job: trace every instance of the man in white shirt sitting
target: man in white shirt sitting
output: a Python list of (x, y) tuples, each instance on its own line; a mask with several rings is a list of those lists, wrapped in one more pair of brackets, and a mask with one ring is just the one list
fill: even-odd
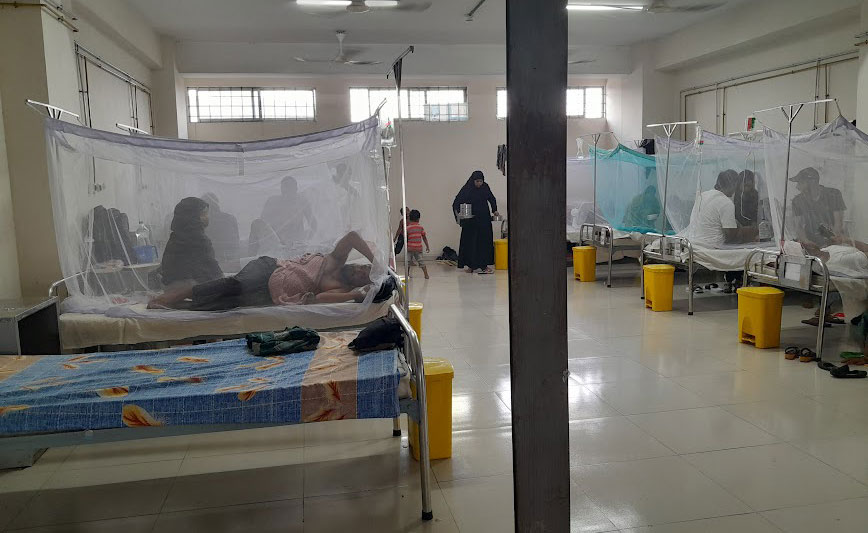
[(735, 170), (729, 169), (719, 173), (715, 188), (700, 193), (695, 202), (692, 210), (688, 229), (686, 233), (688, 238), (695, 243), (707, 247), (719, 248), (726, 244), (750, 242), (756, 238), (756, 227), (750, 226), (739, 228), (735, 216), (735, 208), (732, 197), (738, 189), (739, 181), (739, 175)]

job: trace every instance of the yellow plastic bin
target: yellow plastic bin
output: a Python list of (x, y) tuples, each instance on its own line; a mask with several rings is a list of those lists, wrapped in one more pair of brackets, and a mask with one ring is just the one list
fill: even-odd
[(508, 270), (508, 239), (494, 239), (495, 259), (495, 270)]
[(422, 322), (423, 304), (419, 302), (409, 302), (409, 322), (415, 331), (420, 342), (422, 341)]
[[(452, 382), (454, 375), (453, 367), (448, 359), (441, 358), (425, 358), (424, 362), (427, 402), (430, 459), (450, 458), (452, 454)], [(420, 459), (419, 435), (418, 424), (410, 420), (410, 445), (413, 456), (416, 460)], [(411, 382), (411, 388), (414, 399), (416, 395), (415, 384)]]
[(573, 259), (574, 275), (575, 279), (584, 282), (594, 282), (596, 279), (596, 247), (592, 246), (577, 246), (572, 248), (573, 254)]
[(780, 343), (780, 337), (782, 306), (784, 292), (774, 287), (742, 287), (737, 290), (738, 296), (738, 328), (739, 342), (752, 344), (757, 348), (771, 348), (778, 347)]
[(645, 304), (646, 308), (650, 308), (654, 311), (660, 312), (665, 311), (671, 311), (673, 303), (673, 288), (675, 267), (667, 264), (650, 264), (643, 267), (644, 282)]

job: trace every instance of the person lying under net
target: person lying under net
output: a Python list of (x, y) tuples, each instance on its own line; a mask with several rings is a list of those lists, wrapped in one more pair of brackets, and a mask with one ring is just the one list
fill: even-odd
[(281, 260), (264, 256), (250, 262), (236, 275), (164, 292), (149, 302), (148, 308), (180, 308), (207, 311), (225, 310), (237, 307), (324, 303), (360, 302), (365, 299), (366, 291), (364, 287), (370, 284), (371, 265), (345, 264), (350, 252), (355, 249), (373, 263), (373, 254), (368, 244), (355, 232), (351, 232), (340, 239), (330, 254), (307, 254), (297, 259)]

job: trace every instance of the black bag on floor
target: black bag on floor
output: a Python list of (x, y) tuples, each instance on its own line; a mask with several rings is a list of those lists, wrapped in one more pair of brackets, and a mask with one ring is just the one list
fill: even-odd
[(442, 251), (442, 254), (435, 259), (439, 260), (452, 261), (458, 262), (458, 254), (455, 250), (448, 246), (445, 246)]

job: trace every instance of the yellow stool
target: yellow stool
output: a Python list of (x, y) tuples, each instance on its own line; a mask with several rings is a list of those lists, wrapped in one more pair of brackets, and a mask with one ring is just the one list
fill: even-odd
[(495, 257), (495, 270), (508, 270), (508, 239), (494, 239)]
[(782, 308), (784, 292), (774, 287), (742, 287), (737, 290), (738, 296), (738, 328), (739, 342), (752, 344), (757, 348), (771, 348), (778, 347), (780, 343), (780, 335)]
[[(430, 459), (450, 458), (452, 454), (452, 380), (454, 376), (454, 370), (449, 360), (442, 358), (425, 358), (424, 363), (428, 421)], [(419, 436), (418, 425), (411, 420), (409, 425), (411, 450), (414, 458), (419, 461)], [(416, 384), (411, 382), (411, 388), (414, 399), (416, 396)]]
[(421, 344), (422, 336), (422, 320), (423, 304), (418, 302), (409, 302), (409, 322), (415, 331)]
[(663, 264), (651, 264), (643, 266), (645, 301), (645, 307), (659, 312), (672, 310), (674, 277), (675, 267), (671, 265)]
[(584, 282), (594, 282), (596, 279), (596, 247), (592, 246), (577, 246), (572, 248), (573, 254), (573, 259), (574, 275), (575, 279)]

